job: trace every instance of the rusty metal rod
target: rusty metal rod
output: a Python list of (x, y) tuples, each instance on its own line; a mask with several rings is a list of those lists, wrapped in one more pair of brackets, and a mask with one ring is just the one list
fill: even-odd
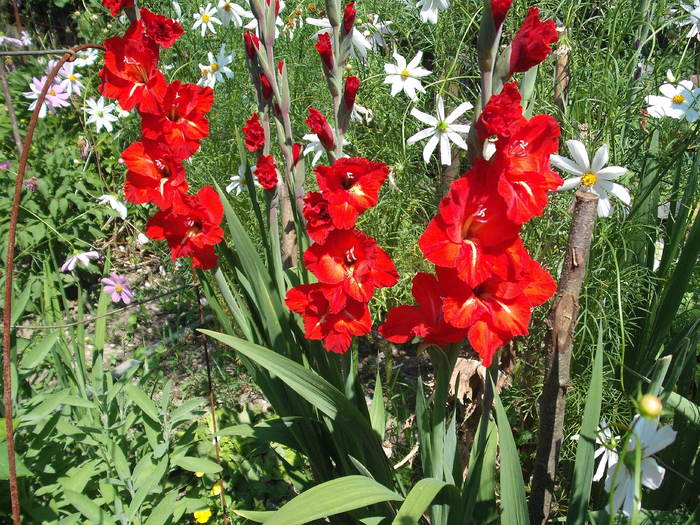
[(8, 234), (8, 242), (5, 273), (5, 287), (3, 317), (3, 391), (4, 414), (6, 427), (8, 466), (11, 506), (14, 525), (21, 525), (20, 506), (16, 472), (11, 384), (11, 326), (12, 292), (15, 246), (18, 217), (22, 186), (34, 131), (39, 117), (39, 113), (49, 90), (60, 68), (80, 50), (91, 48), (104, 50), (104, 46), (93, 44), (81, 44), (65, 52), (64, 56), (58, 61), (48, 75), (46, 81), (38, 98), (28, 126), (20, 159), (17, 173)]

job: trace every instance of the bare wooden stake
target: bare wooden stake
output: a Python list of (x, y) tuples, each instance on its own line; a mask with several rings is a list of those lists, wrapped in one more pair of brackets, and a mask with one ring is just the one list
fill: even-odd
[(556, 471), (563, 435), (566, 393), (570, 385), (570, 364), (574, 332), (579, 307), (578, 300), (585, 274), (587, 260), (597, 213), (598, 196), (592, 193), (579, 191), (575, 195), (573, 219), (569, 234), (566, 258), (548, 321), (549, 329), (547, 344), (547, 368), (540, 406), (537, 452), (533, 472), (529, 507), (530, 521), (534, 525), (547, 523), (554, 492)]

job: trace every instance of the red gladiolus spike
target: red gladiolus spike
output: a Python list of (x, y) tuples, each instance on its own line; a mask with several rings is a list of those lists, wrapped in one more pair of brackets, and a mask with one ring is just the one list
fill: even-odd
[(345, 106), (348, 111), (351, 111), (354, 105), (357, 92), (360, 86), (360, 79), (355, 76), (348, 76), (346, 79), (344, 92), (343, 95)]
[(247, 29), (243, 34), (245, 50), (247, 55), (250, 60), (254, 60), (257, 55), (256, 51), (260, 45), (260, 40), (253, 30)]
[(335, 228), (328, 210), (328, 203), (322, 195), (318, 192), (308, 192), (304, 199), (303, 215), (306, 221), (306, 230), (310, 238), (317, 243), (325, 243), (329, 233)]
[(476, 123), (476, 127), (480, 141), (482, 141), (494, 135), (500, 139), (509, 138), (513, 129), (521, 125), (524, 120), (522, 112), (521, 99), (516, 82), (511, 82), (505, 84), (500, 94), (492, 95)]
[(183, 28), (179, 23), (160, 14), (153, 13), (144, 7), (140, 9), (141, 18), (146, 36), (151, 39), (163, 48), (169, 48), (183, 33)]
[(154, 240), (167, 240), (173, 260), (182, 257), (192, 257), (192, 267), (204, 269), (210, 269), (217, 265), (217, 257), (214, 251), (214, 246), (223, 240), (223, 231), (219, 226), (223, 217), (223, 207), (216, 191), (209, 186), (204, 186), (196, 194), (176, 198), (171, 208), (159, 211), (147, 222), (146, 229), (147, 236)]
[(208, 87), (201, 87), (194, 84), (184, 84), (176, 81), (169, 85), (160, 105), (158, 113), (142, 113), (142, 132), (144, 138), (156, 141), (164, 141), (170, 148), (174, 156), (180, 159), (188, 158), (198, 150), (201, 140), (209, 135), (209, 122), (205, 116), (211, 109), (213, 102), (213, 90)]
[(467, 330), (453, 327), (444, 320), (442, 309), (442, 301), (444, 293), (440, 288), (437, 278), (433, 275), (425, 273), (419, 273), (414, 277), (412, 289), (413, 295), (416, 300), (416, 306), (400, 306), (392, 309), (388, 312), (386, 322), (378, 328), (380, 333), (387, 340), (397, 343), (404, 343), (415, 337), (421, 337), (425, 343), (443, 346), (448, 343), (459, 342), (467, 337)]
[(333, 287), (317, 283), (316, 284), (296, 286), (287, 292), (285, 302), (288, 308), (302, 316), (306, 339), (322, 340), (324, 347), (329, 351), (342, 354), (346, 352), (350, 345), (353, 336), (360, 336), (371, 332), (371, 321), (367, 304), (359, 301), (347, 299), (343, 309), (335, 313), (330, 313), (330, 306), (327, 298)]
[(308, 248), (304, 254), (304, 264), (322, 283), (342, 285), (343, 291), (352, 299), (366, 302), (370, 300), (376, 288), (391, 287), (397, 282), (398, 278), (392, 259), (377, 245), (375, 240), (356, 230), (335, 230), (330, 232), (324, 244), (314, 244)]
[(119, 12), (123, 9), (130, 8), (134, 6), (134, 0), (102, 0), (102, 5), (108, 9), (112, 15), (114, 17), (118, 16)]
[(510, 139), (497, 141), (497, 153), (491, 163), (492, 172), (499, 175), (493, 178), (497, 183), (497, 190), (506, 204), (508, 218), (520, 225), (535, 216), (540, 216), (547, 203), (548, 192), (557, 189), (564, 181), (550, 169), (550, 155), (558, 150), (559, 127), (554, 119), (547, 115), (537, 115), (528, 121), (522, 120), (522, 125), (512, 130)]
[(521, 283), (488, 279), (476, 287), (471, 287), (462, 281), (454, 270), (437, 267), (437, 273), (441, 288), (447, 292), (443, 302), (443, 311), (446, 321), (456, 327), (468, 329), (468, 338), (472, 346), (479, 354), (485, 366), (489, 365), (496, 350), (506, 342), (518, 335), (527, 335), (531, 315), (531, 308), (527, 297), (524, 293)]
[(130, 111), (136, 105), (141, 112), (150, 112), (158, 110), (159, 101), (165, 93), (166, 87), (165, 76), (157, 69), (158, 57), (157, 47), (141, 39), (133, 39), (117, 37), (113, 37), (104, 42), (105, 49), (104, 66), (99, 74), (102, 81), (98, 89), (104, 97), (117, 99), (123, 110)]
[(126, 200), (138, 204), (150, 202), (161, 208), (166, 208), (170, 206), (176, 193), (183, 195), (187, 193), (188, 185), (185, 179), (186, 174), (181, 161), (172, 157), (167, 147), (151, 141), (145, 142), (138, 141), (132, 144), (122, 152), (121, 157), (127, 169), (124, 188)]
[(558, 38), (555, 21), (551, 19), (544, 21), (540, 21), (539, 10), (535, 7), (531, 7), (523, 23), (511, 44), (511, 50), (509, 76), (517, 72), (525, 72), (547, 58), (552, 51), (550, 44), (557, 42)]
[(264, 129), (260, 123), (258, 113), (253, 113), (250, 119), (246, 120), (246, 125), (242, 128), (246, 147), (248, 151), (253, 152), (257, 151), (263, 147), (265, 142), (265, 134)]
[(379, 190), (389, 174), (385, 163), (373, 162), (363, 158), (342, 158), (335, 161), (331, 167), (321, 166), (317, 167), (315, 172), (320, 189), (328, 203), (328, 208), (332, 221), (337, 228), (346, 229), (354, 227), (356, 220), (361, 213), (378, 203)]
[(313, 133), (317, 135), (321, 143), (326, 150), (333, 150), (335, 145), (334, 142), (334, 136), (333, 131), (323, 114), (314, 108), (308, 108), (308, 117), (306, 120), (306, 124)]
[(332, 71), (334, 67), (334, 60), (332, 46), (329, 33), (320, 33), (317, 38), (318, 38), (315, 47), (319, 54), (325, 67), (330, 71)]
[(498, 28), (502, 25), (505, 18), (511, 6), (513, 0), (491, 0), (491, 12), (495, 27)]
[(355, 3), (354, 2), (350, 2), (345, 5), (343, 16), (343, 27), (346, 34), (352, 32), (356, 17), (356, 11), (354, 7)]
[(487, 279), (495, 272), (502, 273), (508, 269), (502, 267), (505, 263), (500, 255), (504, 249), (516, 240), (520, 230), (520, 226), (506, 219), (503, 203), (481, 180), (484, 170), (488, 169), (488, 164), (481, 161), (464, 176), (453, 183), (447, 196), (441, 201), (439, 213), (429, 224), (419, 241), (419, 247), (427, 259), (436, 265), (447, 268), (455, 268), (462, 279), (471, 286), (475, 286)]
[(265, 190), (273, 190), (277, 187), (278, 181), (277, 171), (275, 165), (275, 161), (273, 155), (262, 155), (258, 158), (254, 174), (255, 176)]

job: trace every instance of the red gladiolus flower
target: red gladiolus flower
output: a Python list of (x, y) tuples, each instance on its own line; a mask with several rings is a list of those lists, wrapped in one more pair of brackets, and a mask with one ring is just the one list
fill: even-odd
[(262, 92), (263, 97), (265, 101), (269, 101), (273, 94), (273, 90), (270, 81), (264, 73), (260, 73), (260, 80)]
[(476, 286), (495, 274), (505, 276), (509, 269), (509, 260), (502, 256), (505, 249), (516, 241), (521, 227), (505, 218), (504, 204), (483, 181), (483, 175), (489, 166), (484, 161), (480, 161), (464, 176), (453, 183), (447, 196), (441, 201), (439, 213), (432, 219), (418, 243), (421, 250), (427, 259), (440, 267), (455, 268), (459, 277), (472, 286)]
[(346, 79), (344, 92), (343, 95), (345, 105), (347, 110), (351, 111), (354, 105), (357, 92), (360, 86), (360, 79), (355, 76), (348, 76)]
[(163, 48), (169, 48), (183, 33), (183, 28), (179, 23), (160, 14), (153, 13), (145, 8), (141, 8), (140, 12), (145, 34), (151, 39)]
[(500, 139), (505, 138), (509, 138), (513, 128), (518, 126), (523, 120), (521, 101), (521, 97), (515, 82), (511, 82), (505, 84), (500, 94), (492, 95), (476, 123), (476, 127), (480, 141), (495, 135)]
[(498, 28), (502, 25), (505, 18), (511, 6), (513, 0), (491, 0), (491, 8), (492, 16), (494, 23), (495, 27)]
[(102, 5), (107, 8), (108, 8), (112, 16), (116, 17), (122, 9), (130, 8), (134, 6), (134, 0), (102, 0)]
[(176, 159), (171, 156), (167, 146), (149, 141), (144, 143), (139, 141), (132, 144), (122, 152), (121, 157), (127, 169), (124, 188), (126, 200), (138, 204), (150, 202), (161, 208), (170, 207), (175, 193), (186, 194), (188, 187), (185, 178), (186, 174), (181, 161)]
[(213, 247), (223, 239), (223, 231), (219, 225), (223, 217), (223, 207), (216, 191), (211, 186), (204, 186), (196, 194), (177, 198), (172, 207), (158, 212), (147, 222), (146, 229), (147, 236), (154, 240), (167, 240), (173, 260), (180, 257), (191, 257), (193, 268), (210, 269), (216, 266), (218, 260)]
[(266, 190), (274, 190), (277, 186), (278, 182), (277, 171), (275, 165), (274, 157), (271, 155), (261, 155), (257, 161), (254, 174), (262, 186)]
[(242, 128), (244, 133), (245, 145), (249, 152), (253, 152), (257, 151), (263, 147), (265, 142), (265, 133), (263, 128), (260, 123), (258, 113), (253, 113), (250, 119), (246, 120), (246, 125)]
[(97, 88), (104, 97), (117, 99), (123, 110), (130, 111), (136, 105), (141, 112), (158, 111), (158, 102), (164, 93), (166, 88), (165, 76), (157, 69), (158, 57), (157, 47), (142, 39), (136, 39), (113, 37), (105, 41), (104, 67), (99, 74), (102, 82)]
[(260, 40), (253, 30), (248, 29), (244, 32), (243, 36), (246, 53), (250, 60), (254, 60), (257, 55), (256, 51), (260, 45)]
[(205, 116), (211, 109), (213, 102), (213, 90), (208, 87), (201, 87), (194, 84), (184, 84), (176, 81), (169, 85), (156, 113), (142, 113), (142, 127), (143, 137), (150, 140), (163, 141), (168, 145), (175, 156), (180, 159), (187, 158), (196, 152), (202, 139), (209, 135), (209, 123)]
[(371, 321), (367, 304), (359, 301), (347, 299), (343, 309), (335, 313), (330, 313), (330, 307), (327, 297), (327, 289), (333, 287), (317, 283), (313, 284), (296, 286), (287, 292), (285, 302), (288, 308), (302, 316), (303, 320), (306, 339), (322, 340), (324, 347), (329, 351), (342, 354), (349, 348), (353, 336), (360, 336), (371, 332)]
[(318, 38), (315, 47), (319, 54), (322, 60), (324, 65), (329, 71), (333, 71), (334, 63), (333, 52), (329, 33), (320, 33), (317, 38)]
[(336, 312), (343, 308), (346, 295), (355, 300), (367, 302), (371, 299), (375, 289), (393, 286), (399, 278), (392, 260), (377, 244), (375, 240), (357, 230), (334, 230), (328, 234), (326, 241), (322, 244), (314, 244), (308, 248), (304, 254), (304, 265), (310, 271), (323, 283), (337, 285), (337, 294), (330, 299), (331, 310)]
[(306, 124), (313, 133), (317, 135), (321, 143), (326, 150), (334, 150), (334, 136), (333, 131), (323, 114), (314, 108), (308, 108), (308, 117), (306, 120)]
[(454, 270), (437, 267), (436, 271), (443, 290), (449, 291), (443, 302), (443, 311), (446, 321), (456, 327), (468, 329), (467, 336), (472, 346), (478, 353), (484, 365), (489, 366), (496, 351), (515, 336), (527, 334), (531, 315), (531, 306), (521, 283), (491, 279), (486, 280), (476, 287), (471, 287), (462, 281)]
[(337, 228), (344, 229), (352, 228), (360, 214), (377, 204), (379, 191), (388, 175), (388, 170), (385, 164), (378, 162), (372, 162), (363, 158), (342, 158), (335, 161), (331, 167), (319, 166), (314, 170), (320, 189), (328, 203), (328, 210), (334, 224)]
[(345, 5), (343, 16), (343, 26), (345, 33), (350, 33), (353, 29), (355, 21), (356, 15), (356, 11), (354, 7), (354, 2), (350, 2)]
[(418, 273), (413, 280), (412, 292), (417, 304), (413, 306), (401, 306), (391, 309), (388, 313), (385, 323), (379, 327), (380, 334), (386, 339), (395, 343), (404, 343), (416, 337), (421, 337), (426, 344), (435, 344), (442, 347), (447, 344), (461, 341), (467, 337), (468, 330), (463, 328), (456, 328), (444, 320), (442, 301), (445, 294), (440, 285), (436, 276), (425, 273)]
[(517, 72), (525, 72), (547, 58), (552, 50), (550, 44), (557, 42), (558, 36), (554, 20), (540, 21), (539, 10), (535, 7), (531, 7), (522, 25), (518, 31), (511, 45), (509, 76)]
[(332, 230), (336, 229), (333, 223), (328, 210), (328, 203), (322, 195), (318, 192), (308, 192), (304, 199), (303, 215), (306, 221), (306, 230), (310, 238), (317, 243), (324, 243)]
[(550, 169), (550, 155), (558, 150), (559, 127), (554, 119), (548, 115), (537, 115), (528, 121), (522, 118), (519, 126), (515, 126), (509, 139), (496, 142), (497, 150), (491, 164), (492, 171), (501, 175), (491, 178), (497, 182), (497, 190), (506, 204), (508, 218), (520, 225), (535, 216), (540, 216), (547, 203), (548, 192), (557, 189), (564, 181)]

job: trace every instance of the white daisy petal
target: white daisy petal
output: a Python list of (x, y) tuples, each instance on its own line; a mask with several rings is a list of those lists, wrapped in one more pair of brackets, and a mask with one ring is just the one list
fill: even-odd
[(593, 160), (591, 164), (591, 172), (596, 173), (601, 169), (608, 163), (609, 157), (609, 153), (607, 144), (604, 144), (595, 152)]
[(584, 145), (581, 141), (571, 139), (566, 142), (566, 143), (573, 160), (577, 163), (579, 168), (585, 172), (590, 170), (590, 164), (587, 151)]
[(573, 161), (572, 160), (556, 154), (550, 155), (550, 160), (551, 164), (561, 170), (571, 174), (581, 176), (585, 172), (579, 168), (578, 164)]
[(432, 135), (428, 142), (426, 144), (423, 151), (423, 159), (426, 164), (430, 163), (430, 159), (440, 139), (439, 134), (435, 133), (437, 134)]

